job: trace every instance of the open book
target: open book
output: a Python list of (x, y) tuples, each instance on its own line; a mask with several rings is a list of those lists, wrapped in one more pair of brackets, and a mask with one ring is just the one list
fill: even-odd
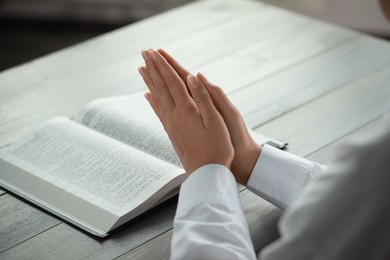
[[(16, 142), (0, 150), (0, 186), (55, 214), (65, 220), (95, 235), (103, 237), (111, 231), (156, 205), (178, 193), (180, 185), (186, 178), (183, 168), (163, 128), (141, 93), (127, 96), (99, 99), (88, 103), (73, 120), (61, 117), (51, 119), (37, 129)], [(258, 143), (268, 143), (281, 148), (287, 144), (258, 134), (252, 133)]]

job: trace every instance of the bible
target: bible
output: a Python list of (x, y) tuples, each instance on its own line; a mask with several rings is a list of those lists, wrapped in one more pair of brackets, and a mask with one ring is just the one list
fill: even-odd
[[(92, 101), (85, 105), (73, 120), (63, 117), (52, 118), (16, 142), (4, 147), (0, 151), (0, 185), (7, 190), (27, 200), (94, 235), (101, 237), (107, 236), (110, 232), (162, 202), (178, 194), (180, 185), (186, 178), (183, 168), (161, 124), (144, 98), (141, 92), (132, 95), (99, 99)], [(283, 149), (286, 143), (252, 132), (254, 139), (260, 143), (267, 143)]]

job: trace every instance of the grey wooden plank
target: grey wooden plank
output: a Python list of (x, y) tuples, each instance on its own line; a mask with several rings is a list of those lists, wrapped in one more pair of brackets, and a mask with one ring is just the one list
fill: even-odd
[[(33, 235), (36, 235), (41, 233), (48, 229), (48, 227), (53, 227), (57, 225), (61, 222), (55, 218), (42, 212), (34, 207), (8, 194), (0, 196), (0, 252), (4, 251), (9, 248), (14, 246), (28, 239)], [(0, 257), (1, 259), (1, 252)]]
[(337, 152), (341, 146), (347, 144), (350, 140), (354, 139), (359, 138), (366, 135), (371, 135), (383, 127), (383, 118), (379, 117), (371, 121), (365, 125), (343, 136), (331, 143), (325, 146), (318, 149), (305, 157), (311, 160), (323, 164), (332, 164), (337, 157)]
[(134, 260), (139, 259), (161, 259), (159, 260), (169, 259), (171, 250), (170, 249), (171, 240), (172, 240), (173, 229), (169, 229), (169, 230), (163, 233), (155, 238), (124, 254), (115, 259), (117, 260), (134, 259)]
[[(106, 62), (115, 62), (118, 58), (122, 59), (124, 56), (138, 54), (139, 50), (150, 44), (160, 44), (171, 42), (174, 35), (179, 39), (183, 37), (187, 37), (192, 33), (222, 24), (230, 21), (234, 18), (239, 19), (236, 13), (250, 13), (254, 11), (260, 11), (264, 9), (265, 5), (248, 1), (243, 1), (237, 6), (237, 1), (231, 0), (225, 1), (196, 1), (192, 3), (121, 28), (84, 42), (45, 56), (31, 62), (12, 68), (7, 71), (2, 73), (2, 77), (15, 78), (15, 71), (20, 72), (24, 67), (29, 67), (20, 77), (33, 77), (32, 86), (43, 80), (33, 74), (46, 75), (49, 79), (51, 74), (58, 74), (58, 69), (63, 69), (63, 74), (69, 74), (80, 69), (87, 70), (83, 66), (85, 59), (91, 59), (92, 62), (101, 65), (106, 65)], [(54, 62), (59, 63), (56, 67), (44, 66), (44, 63), (53, 64)], [(26, 83), (21, 86), (14, 86), (17, 88), (25, 88)], [(83, 51), (81, 55), (75, 55), (79, 50)], [(102, 55), (97, 57), (97, 51)], [(70, 55), (74, 60), (68, 59)], [(198, 19), (201, 14), (203, 19)]]
[[(243, 210), (245, 214), (254, 248), (257, 252), (264, 247), (279, 237), (279, 234), (277, 228), (277, 223), (281, 214), (281, 210), (260, 198), (248, 190), (244, 190), (240, 193)], [(173, 230), (172, 229), (162, 234), (118, 258), (119, 259), (169, 259), (170, 251), (170, 244)]]
[(6, 192), (2, 189), (0, 187), (0, 196), (5, 194)]
[(336, 140), (347, 133), (359, 128), (369, 122), (383, 114), (390, 95), (390, 89), (387, 84), (390, 80), (390, 65), (345, 85), (321, 97), (278, 118), (256, 129), (256, 131), (289, 141), (289, 150), (298, 155), (305, 156), (316, 150), (318, 147), (322, 147)]
[[(0, 254), (0, 259), (89, 259), (111, 259), (121, 255), (171, 228), (176, 207), (176, 201), (173, 199), (142, 216), (137, 220), (130, 223), (113, 234), (106, 239), (97, 239), (78, 230), (64, 223), (58, 225), (43, 233), (41, 233), (26, 241), (1, 253)], [(16, 213), (11, 212), (11, 216)]]
[(286, 67), (294, 66), (307, 59), (310, 59), (322, 53), (330, 50), (354, 38), (359, 36), (350, 31), (340, 31), (333, 27), (320, 23), (309, 24), (304, 26), (305, 30), (300, 30), (300, 26), (295, 27), (295, 31), (288, 32), (279, 37), (271, 37), (271, 39), (252, 43), (252, 45), (248, 46), (243, 44), (240, 46), (245, 46), (218, 59), (196, 69), (203, 72), (206, 75), (210, 75), (210, 79), (218, 84), (227, 91), (232, 91), (255, 82), (264, 77), (281, 70)]
[[(44, 120), (57, 115), (73, 117), (83, 104), (90, 100), (98, 97), (130, 93), (146, 87), (137, 73), (137, 67), (143, 63), (139, 53), (141, 49), (156, 46), (161, 46), (175, 38), (183, 39), (200, 30), (217, 27), (219, 23), (232, 22), (237, 13), (249, 13), (254, 12), (254, 6), (258, 7), (263, 5), (247, 1), (237, 6), (236, 1), (202, 1), (140, 22), (55, 53), (18, 67), (11, 69), (0, 74), (0, 110), (3, 114), (0, 118), (0, 146), (13, 141)], [(161, 28), (170, 28), (165, 31)], [(203, 19), (198, 19), (201, 14)]]
[(245, 214), (253, 244), (256, 251), (257, 252), (264, 247), (272, 242), (279, 237), (277, 226), (278, 220), (282, 213), (282, 211), (273, 205), (267, 202), (248, 190), (247, 189), (240, 192), (241, 201), (244, 213)]
[[(180, 60), (188, 61), (191, 68), (205, 70), (219, 81), (233, 81), (229, 84), (223, 85), (228, 89), (235, 89), (260, 77), (305, 58), (330, 48), (357, 34), (350, 31), (340, 30), (332, 26), (314, 22), (302, 17), (269, 7), (263, 11), (262, 5), (255, 5), (251, 2), (236, 6), (230, 1), (216, 5), (213, 0), (192, 11), (198, 15), (182, 14), (189, 23), (184, 31), (182, 23), (178, 24), (179, 14), (171, 19), (168, 12), (166, 20), (173, 20), (165, 25), (171, 29), (158, 36), (148, 31), (157, 20), (146, 21), (98, 38), (46, 57), (4, 73), (0, 74), (0, 89), (5, 92), (1, 109), (6, 118), (0, 119), (0, 146), (13, 141), (44, 120), (57, 115), (73, 116), (83, 104), (92, 99), (104, 96), (126, 94), (146, 88), (136, 69), (142, 62), (138, 52), (152, 43), (156, 46), (166, 46), (176, 54)], [(234, 73), (230, 73), (227, 69), (242, 73), (239, 86)], [(261, 71), (251, 72), (254, 62), (261, 64)], [(211, 22), (216, 20), (207, 17), (217, 16), (224, 22), (216, 25)], [(200, 14), (202, 18), (201, 27), (190, 19), (198, 20)], [(285, 23), (274, 23), (274, 18), (280, 18)], [(256, 53), (254, 60), (249, 58), (251, 52)], [(19, 93), (25, 93), (23, 100), (19, 97)], [(208, 65), (200, 66), (201, 61)], [(288, 45), (281, 42), (290, 41)], [(209, 29), (201, 29), (207, 25)], [(24, 109), (28, 103), (29, 109)], [(238, 47), (242, 50), (235, 51)], [(306, 30), (300, 30), (304, 26)], [(241, 63), (233, 66), (237, 62)]]
[[(260, 45), (269, 45), (276, 41), (280, 41), (293, 34), (300, 28), (307, 26), (311, 22), (307, 18), (300, 16), (296, 16), (282, 10), (268, 7), (261, 6), (261, 8), (255, 8), (250, 12), (236, 12), (236, 18), (219, 25), (214, 25), (206, 30), (191, 33), (185, 38), (170, 42), (163, 46), (170, 50), (181, 50), (176, 56), (187, 65), (194, 69), (199, 68), (200, 66), (209, 64), (211, 61), (219, 59), (227, 54), (231, 55), (236, 51), (240, 51), (244, 46), (249, 49), (257, 48)], [(275, 19), (286, 21), (283, 23), (274, 23)], [(356, 33), (349, 32), (348, 35), (355, 35)], [(208, 50), (210, 47), (214, 47), (213, 51)], [(327, 26), (335, 31), (333, 27)]]
[(252, 128), (257, 127), (277, 117), (341, 86), (355, 80), (378, 69), (386, 64), (390, 64), (390, 45), (386, 42), (380, 41), (366, 37), (360, 37), (341, 46), (330, 51), (271, 76), (263, 79), (251, 85), (229, 95), (232, 101), (244, 116), (247, 124)]

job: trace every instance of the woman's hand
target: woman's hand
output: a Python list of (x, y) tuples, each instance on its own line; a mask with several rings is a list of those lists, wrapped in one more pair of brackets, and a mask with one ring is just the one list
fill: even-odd
[[(198, 168), (204, 165), (211, 163), (222, 164), (230, 169), (231, 163), (234, 156), (234, 152), (228, 130), (221, 115), (216, 108), (208, 92), (202, 82), (195, 77), (190, 75), (183, 79), (178, 74), (161, 54), (153, 50), (141, 52), (147, 67), (141, 67), (139, 71), (151, 93), (144, 94), (151, 106), (163, 125), (187, 173), (190, 174)], [(187, 89), (188, 85), (190, 94)]]
[(256, 143), (250, 135), (243, 119), (237, 108), (233, 105), (221, 88), (211, 83), (200, 73), (198, 73), (198, 77), (200, 80), (206, 87), (211, 96), (216, 107), (222, 116), (226, 124), (230, 134), (235, 154), (231, 167), (231, 171), (233, 172), (238, 183), (246, 185), (254, 167), (260, 155), (262, 147)]
[[(234, 105), (230, 101), (222, 89), (208, 81), (200, 72), (197, 77), (207, 89), (212, 98), (214, 105), (222, 116), (229, 131), (234, 150), (234, 158), (231, 165), (231, 169), (237, 181), (242, 185), (246, 185), (257, 160), (261, 152), (261, 146), (257, 144), (252, 138), (249, 133), (241, 115)], [(159, 50), (159, 51), (180, 76), (182, 79), (186, 79), (191, 74), (179, 64), (176, 60), (163, 50)]]

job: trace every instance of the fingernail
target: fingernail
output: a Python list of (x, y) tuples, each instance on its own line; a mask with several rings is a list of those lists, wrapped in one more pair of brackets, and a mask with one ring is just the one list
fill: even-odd
[(148, 54), (146, 50), (143, 50), (141, 53), (144, 60), (146, 62), (148, 58)]
[(152, 60), (156, 61), (157, 57), (157, 55), (154, 50), (149, 50), (149, 53), (152, 59)]
[(199, 86), (199, 82), (198, 81), (193, 75), (189, 75), (187, 79), (189, 86), (194, 89), (198, 87)]
[(143, 70), (143, 67), (139, 67), (138, 70), (142, 77), (144, 77), (145, 74)]

